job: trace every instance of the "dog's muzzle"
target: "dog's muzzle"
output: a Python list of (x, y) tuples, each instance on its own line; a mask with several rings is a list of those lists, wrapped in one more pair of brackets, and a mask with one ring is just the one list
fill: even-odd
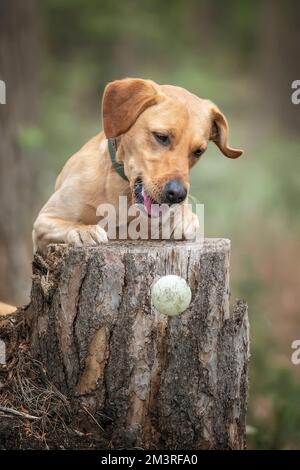
[(174, 180), (168, 181), (162, 191), (161, 196), (158, 201), (154, 200), (147, 192), (144, 187), (142, 179), (140, 177), (135, 180), (134, 191), (135, 199), (136, 203), (142, 205), (145, 211), (149, 217), (157, 217), (162, 214), (166, 212), (170, 206), (183, 202), (187, 196), (187, 190), (183, 183), (179, 180)]
[(165, 187), (162, 199), (162, 203), (169, 204), (167, 205), (179, 204), (183, 202), (186, 198), (187, 196), (187, 190), (183, 183), (179, 180), (170, 180), (165, 186)]

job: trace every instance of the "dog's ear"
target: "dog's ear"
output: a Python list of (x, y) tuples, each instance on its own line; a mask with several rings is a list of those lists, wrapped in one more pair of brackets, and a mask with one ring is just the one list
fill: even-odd
[(237, 158), (242, 155), (243, 151), (244, 150), (231, 148), (228, 144), (228, 140), (229, 128), (228, 123), (225, 117), (221, 111), (220, 111), (216, 105), (213, 105), (212, 110), (212, 126), (210, 139), (216, 144), (225, 156), (232, 159)]
[(135, 122), (140, 114), (147, 108), (159, 102), (160, 96), (155, 87), (155, 83), (149, 80), (135, 79), (129, 79), (117, 80), (112, 82), (107, 85), (104, 91), (102, 106), (103, 126), (104, 132), (107, 138), (114, 138), (126, 132)]

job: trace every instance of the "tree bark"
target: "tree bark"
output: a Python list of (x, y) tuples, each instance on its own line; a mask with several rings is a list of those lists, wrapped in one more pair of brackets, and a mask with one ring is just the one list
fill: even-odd
[[(249, 348), (247, 307), (244, 302), (238, 301), (231, 315), (229, 309), (229, 269), (230, 241), (222, 239), (208, 239), (198, 243), (155, 243), (111, 242), (96, 248), (75, 249), (62, 245), (50, 246), (46, 258), (36, 254), (33, 265), (33, 283), (30, 310), (32, 318), (31, 354), (46, 366), (48, 375), (62, 392), (84, 406), (98, 421), (106, 437), (114, 448), (177, 449), (243, 449), (245, 445), (245, 422), (247, 401)], [(168, 317), (157, 312), (151, 304), (150, 287), (154, 280), (167, 274), (176, 274), (184, 277), (192, 289), (192, 302), (187, 311), (176, 317)]]

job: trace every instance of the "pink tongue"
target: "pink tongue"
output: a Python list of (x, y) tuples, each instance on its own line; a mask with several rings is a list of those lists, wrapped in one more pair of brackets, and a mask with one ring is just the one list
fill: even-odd
[(142, 193), (144, 200), (144, 206), (148, 214), (152, 215), (150, 216), (158, 217), (160, 213), (160, 205), (155, 203), (156, 204), (152, 203), (152, 202), (150, 198), (144, 191), (144, 189), (142, 189)]

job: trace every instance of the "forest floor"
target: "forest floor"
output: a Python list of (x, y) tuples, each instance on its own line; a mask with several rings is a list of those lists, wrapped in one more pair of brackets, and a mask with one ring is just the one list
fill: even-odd
[(0, 318), (0, 336), (6, 347), (6, 364), (0, 364), (0, 450), (23, 449), (109, 449), (109, 443), (105, 438), (104, 432), (96, 417), (91, 415), (86, 408), (82, 408), (78, 402), (72, 402), (51, 383), (43, 366), (39, 361), (31, 357), (29, 350), (30, 340), (30, 330), (28, 316), (25, 308), (18, 310), (15, 314)]

